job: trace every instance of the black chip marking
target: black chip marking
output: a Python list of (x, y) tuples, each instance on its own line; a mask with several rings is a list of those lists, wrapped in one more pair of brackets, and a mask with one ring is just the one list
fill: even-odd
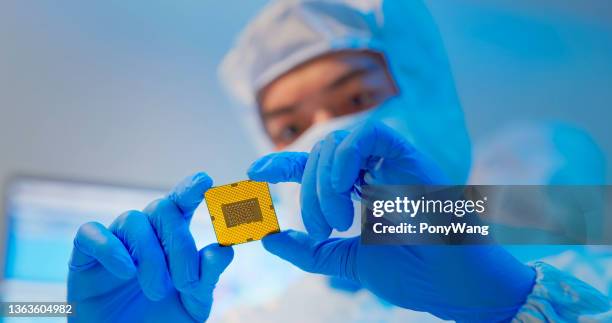
[(223, 204), (221, 206), (222, 212), (224, 216), (226, 225), (228, 228), (237, 226), (243, 224), (263, 221), (258, 199), (257, 198), (249, 199), (231, 203)]

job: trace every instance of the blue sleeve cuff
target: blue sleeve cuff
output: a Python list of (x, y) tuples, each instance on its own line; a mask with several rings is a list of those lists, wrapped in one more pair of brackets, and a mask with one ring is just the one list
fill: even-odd
[(528, 296), (524, 305), (520, 308), (512, 322), (610, 322), (612, 318), (612, 311), (610, 299), (586, 283), (543, 262), (537, 262), (531, 265), (536, 270), (536, 281), (532, 291)]

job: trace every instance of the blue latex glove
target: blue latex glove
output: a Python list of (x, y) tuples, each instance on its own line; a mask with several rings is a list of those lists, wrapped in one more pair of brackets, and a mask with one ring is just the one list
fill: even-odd
[(340, 277), (357, 282), (386, 301), (405, 308), (429, 312), (443, 319), (493, 322), (510, 320), (524, 302), (534, 283), (534, 270), (519, 262), (499, 246), (377, 246), (361, 244), (359, 237), (327, 239), (332, 229), (345, 230), (351, 225), (354, 215), (350, 195), (355, 183), (378, 184), (443, 184), (448, 183), (439, 168), (391, 129), (381, 124), (368, 124), (350, 133), (344, 131), (334, 132), (314, 147), (310, 154), (304, 153), (285, 152), (268, 155), (256, 161), (249, 170), (249, 177), (254, 180), (273, 182), (301, 182), (301, 208), (303, 220), (309, 234), (290, 230), (263, 238), (264, 247), (272, 253), (309, 272)]
[(220, 275), (233, 259), (233, 249), (212, 244), (198, 251), (189, 229), (189, 224), (194, 211), (202, 200), (204, 192), (212, 186), (212, 180), (204, 173), (198, 173), (178, 184), (166, 198), (157, 200), (148, 205), (143, 212), (131, 211), (122, 214), (107, 228), (101, 224), (93, 222), (82, 225), (74, 240), (74, 247), (69, 266), (68, 287), (68, 301), (76, 303), (76, 316), (68, 320), (76, 322), (201, 322), (207, 319), (211, 308), (213, 289)]

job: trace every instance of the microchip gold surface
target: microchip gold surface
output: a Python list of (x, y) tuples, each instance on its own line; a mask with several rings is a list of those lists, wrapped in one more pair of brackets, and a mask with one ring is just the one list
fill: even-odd
[(266, 235), (280, 231), (278, 222), (267, 183), (248, 180), (211, 188), (205, 192), (205, 198), (219, 245), (227, 246), (261, 239)]

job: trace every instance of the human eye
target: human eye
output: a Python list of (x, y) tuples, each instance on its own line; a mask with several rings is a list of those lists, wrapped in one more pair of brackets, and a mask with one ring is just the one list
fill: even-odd
[(277, 144), (287, 145), (291, 143), (301, 134), (301, 130), (298, 126), (294, 124), (290, 124), (290, 125), (283, 126), (276, 137)]
[(343, 113), (352, 113), (362, 111), (373, 107), (379, 103), (378, 100), (379, 97), (375, 91), (365, 90), (360, 90), (349, 95), (347, 100), (344, 105), (345, 106)]
[(352, 95), (350, 98), (350, 103), (354, 109), (361, 109), (370, 107), (376, 104), (376, 94), (371, 91), (362, 91)]

